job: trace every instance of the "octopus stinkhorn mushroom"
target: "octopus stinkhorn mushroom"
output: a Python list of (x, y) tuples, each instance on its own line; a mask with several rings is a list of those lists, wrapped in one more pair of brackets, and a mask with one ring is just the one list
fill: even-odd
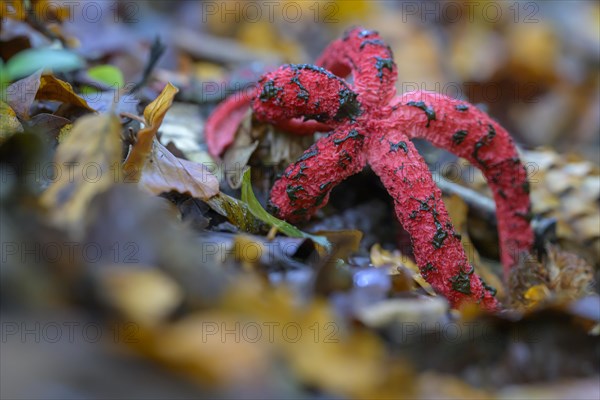
[[(469, 103), (432, 92), (419, 91), (396, 95), (397, 68), (390, 48), (375, 31), (354, 27), (328, 46), (314, 65), (285, 65), (263, 76), (252, 96), (229, 98), (217, 108), (206, 124), (206, 137), (211, 155), (218, 156), (233, 139), (239, 111), (251, 106), (257, 119), (298, 134), (312, 134), (317, 131), (330, 133), (316, 141), (275, 183), (270, 193), (270, 204), (277, 216), (292, 222), (307, 220), (319, 209), (327, 204), (331, 190), (343, 180), (360, 171), (368, 164), (379, 177), (394, 201), (395, 212), (404, 229), (410, 234), (417, 263), (424, 278), (455, 307), (465, 302), (475, 302), (487, 309), (497, 309), (499, 305), (491, 289), (480, 278), (469, 263), (460, 241), (460, 235), (455, 232), (437, 187), (426, 164), (411, 142), (412, 138), (422, 138), (467, 160), (482, 170), (493, 192), (496, 204), (501, 256), (506, 275), (522, 253), (529, 251), (534, 238), (529, 219), (530, 211), (529, 188), (526, 173), (510, 135), (492, 118)], [(343, 79), (350, 75), (354, 78), (350, 84)]]

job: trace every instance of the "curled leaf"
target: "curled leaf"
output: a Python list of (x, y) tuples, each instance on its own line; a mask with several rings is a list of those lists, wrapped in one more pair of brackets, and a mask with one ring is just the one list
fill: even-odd
[(42, 70), (38, 70), (38, 71), (30, 75), (11, 84), (3, 95), (3, 99), (15, 112), (18, 117), (25, 120), (29, 119), (29, 111), (34, 101), (40, 85), (40, 79)]
[(178, 158), (162, 145), (158, 141), (154, 141), (153, 149), (149, 158), (143, 168), (139, 182), (140, 186), (155, 194), (172, 191), (176, 191), (180, 193), (188, 193), (192, 196), (199, 199), (206, 200), (219, 193), (219, 183), (215, 176), (202, 164), (193, 162)]
[(137, 141), (131, 150), (125, 162), (124, 167), (128, 177), (138, 182), (142, 170), (151, 153), (155, 136), (163, 120), (166, 113), (172, 104), (174, 98), (179, 89), (168, 83), (158, 97), (145, 108), (144, 112), (144, 116), (147, 126), (139, 131), (137, 137)]
[(89, 106), (85, 99), (75, 93), (71, 85), (51, 75), (43, 75), (40, 79), (40, 84), (35, 97), (38, 100), (51, 100), (73, 105), (91, 111), (96, 111)]

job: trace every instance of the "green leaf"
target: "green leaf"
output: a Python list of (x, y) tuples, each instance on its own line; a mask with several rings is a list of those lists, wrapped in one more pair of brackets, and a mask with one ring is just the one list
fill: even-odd
[(240, 200), (236, 199), (221, 192), (218, 193), (218, 194), (205, 201), (214, 211), (224, 216), (232, 223), (243, 231), (257, 234), (261, 232), (264, 225), (264, 223), (253, 215), (246, 204)]
[(330, 242), (323, 236), (312, 235), (304, 232), (292, 225), (269, 214), (262, 206), (255, 196), (252, 190), (250, 175), (250, 170), (249, 168), (244, 171), (242, 182), (242, 201), (246, 203), (251, 214), (260, 220), (270, 225), (275, 227), (281, 232), (290, 237), (305, 238), (309, 238), (329, 251), (332, 248)]
[(5, 92), (10, 82), (6, 68), (2, 59), (0, 59), (0, 97), (1, 99), (5, 99)]
[[(88, 69), (87, 74), (89, 77), (95, 80), (106, 84), (110, 86), (116, 90), (123, 88), (125, 84), (123, 75), (119, 68), (111, 65), (100, 65)], [(96, 93), (97, 89), (86, 86), (82, 88), (82, 93), (87, 94)]]
[(54, 72), (63, 72), (78, 69), (83, 67), (84, 63), (83, 59), (73, 52), (66, 50), (46, 48), (36, 48), (34, 49), (28, 49), (18, 53), (9, 60), (6, 64), (4, 71), (7, 75), (7, 79), (11, 81), (31, 74), (40, 69), (50, 69)]
[(122, 88), (125, 84), (123, 75), (119, 68), (111, 65), (101, 65), (94, 67), (90, 68), (87, 73), (92, 78), (99, 81), (111, 86), (115, 86), (117, 88)]

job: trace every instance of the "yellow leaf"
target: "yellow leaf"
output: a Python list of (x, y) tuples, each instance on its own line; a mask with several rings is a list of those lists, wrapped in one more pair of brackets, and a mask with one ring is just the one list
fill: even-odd
[(530, 288), (525, 292), (524, 297), (529, 303), (529, 307), (533, 307), (541, 303), (546, 299), (550, 297), (550, 292), (546, 285), (542, 284), (538, 284)]
[(153, 148), (149, 157), (142, 169), (139, 185), (154, 194), (160, 194), (164, 192), (175, 191), (182, 193), (188, 193), (192, 196), (199, 199), (205, 200), (219, 193), (219, 183), (215, 176), (202, 164), (193, 162), (175, 157), (172, 153), (161, 144), (155, 140), (153, 144)]
[[(314, 235), (325, 236), (334, 247), (334, 253), (330, 256), (334, 259), (341, 259), (347, 261), (349, 256), (358, 251), (360, 243), (363, 237), (363, 233), (361, 231), (348, 229), (349, 230), (329, 231), (319, 231), (313, 232)], [(326, 249), (317, 247), (322, 257), (326, 255)]]
[(155, 136), (163, 120), (166, 113), (171, 106), (178, 89), (174, 86), (168, 83), (158, 97), (145, 108), (144, 112), (144, 116), (147, 126), (139, 131), (137, 137), (137, 141), (131, 150), (124, 165), (124, 169), (131, 180), (138, 181), (144, 166), (151, 153)]
[(444, 196), (443, 199), (455, 230), (461, 235), (461, 242), (465, 250), (469, 262), (475, 267), (477, 272), (486, 283), (495, 289), (498, 297), (503, 298), (505, 293), (502, 281), (492, 271), (489, 265), (482, 261), (480, 256), (469, 236), (467, 226), (468, 210), (468, 206), (464, 200), (458, 195), (453, 195), (449, 196)]
[(14, 111), (6, 102), (0, 101), (0, 144), (14, 133), (22, 132), (23, 128), (16, 115)]
[[(382, 248), (379, 244), (376, 244), (371, 247), (370, 254), (371, 263), (376, 267), (381, 267), (387, 265), (402, 266), (410, 270), (412, 279), (431, 296), (435, 296), (436, 294), (430, 284), (423, 278), (417, 265), (417, 264), (408, 257), (404, 255), (398, 250), (391, 252)], [(397, 270), (392, 270), (392, 274), (398, 274)]]
[(68, 83), (61, 80), (51, 75), (43, 75), (40, 79), (40, 85), (36, 95), (36, 100), (51, 100), (73, 105), (92, 111), (96, 111), (88, 105), (87, 101), (73, 91), (72, 86)]
[(30, 15), (37, 21), (50, 22), (63, 21), (70, 16), (70, 7), (67, 5), (62, 5), (61, 2), (54, 2), (47, 0), (32, 0), (28, 10), (27, 2), (20, 0), (10, 0), (0, 2), (0, 17), (5, 18), (11, 18), (16, 20), (23, 21)]
[(375, 389), (384, 378), (383, 360), (386, 356), (384, 347), (380, 339), (370, 331), (359, 329), (346, 329), (340, 324), (325, 299), (316, 299), (303, 306), (298, 306), (290, 291), (280, 288), (269, 288), (252, 281), (247, 277), (232, 288), (224, 297), (224, 309), (247, 315), (250, 320), (261, 324), (270, 323), (274, 326), (272, 343), (277, 346), (292, 369), (303, 382), (332, 392), (352, 397), (360, 397), (360, 393), (365, 393)]
[[(244, 315), (216, 310), (194, 313), (162, 329), (154, 331), (147, 349), (151, 355), (169, 366), (206, 385), (219, 385), (226, 386), (239, 385), (246, 388), (272, 374), (270, 347), (265, 334), (262, 330), (263, 326), (250, 321), (243, 321)], [(258, 325), (261, 336), (257, 341), (246, 339), (247, 335), (253, 335)]]
[(138, 266), (134, 268), (130, 265), (125, 266), (117, 265), (102, 269), (100, 282), (104, 289), (103, 294), (111, 306), (120, 311), (127, 320), (147, 326), (152, 326), (160, 323), (178, 306), (183, 299), (183, 292), (176, 282), (166, 274), (158, 269), (145, 266)]
[(260, 263), (261, 258), (263, 254), (267, 254), (266, 250), (262, 244), (254, 240), (251, 236), (243, 234), (235, 236), (234, 245), (234, 254), (235, 260), (241, 263), (244, 270), (248, 271), (252, 271), (256, 270)]
[(120, 134), (121, 126), (119, 120), (116, 116), (108, 114), (85, 116), (79, 119), (74, 125), (71, 132), (58, 147), (54, 159), (56, 171), (56, 179), (44, 193), (41, 198), (42, 203), (49, 208), (53, 221), (59, 226), (69, 229), (76, 235), (81, 232), (82, 227), (81, 220), (84, 215), (91, 200), (99, 193), (104, 191), (113, 184), (118, 176), (121, 157), (121, 141)]
[(14, 1), (4, 1), (0, 2), (0, 18), (9, 18), (21, 21), (25, 19), (27, 15), (27, 11), (22, 1), (12, 0)]

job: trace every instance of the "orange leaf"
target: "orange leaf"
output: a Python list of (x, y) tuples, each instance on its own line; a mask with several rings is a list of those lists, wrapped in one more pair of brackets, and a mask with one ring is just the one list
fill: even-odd
[(137, 141), (131, 150), (124, 164), (124, 169), (127, 173), (127, 176), (132, 178), (133, 180), (138, 181), (142, 170), (152, 150), (153, 141), (166, 113), (171, 106), (175, 95), (179, 90), (169, 82), (158, 97), (145, 108), (144, 115), (146, 126), (138, 132)]
[(51, 100), (74, 105), (92, 111), (96, 111), (88, 105), (87, 101), (73, 91), (72, 86), (68, 83), (61, 80), (51, 75), (43, 75), (40, 79), (40, 85), (35, 98), (38, 100)]

